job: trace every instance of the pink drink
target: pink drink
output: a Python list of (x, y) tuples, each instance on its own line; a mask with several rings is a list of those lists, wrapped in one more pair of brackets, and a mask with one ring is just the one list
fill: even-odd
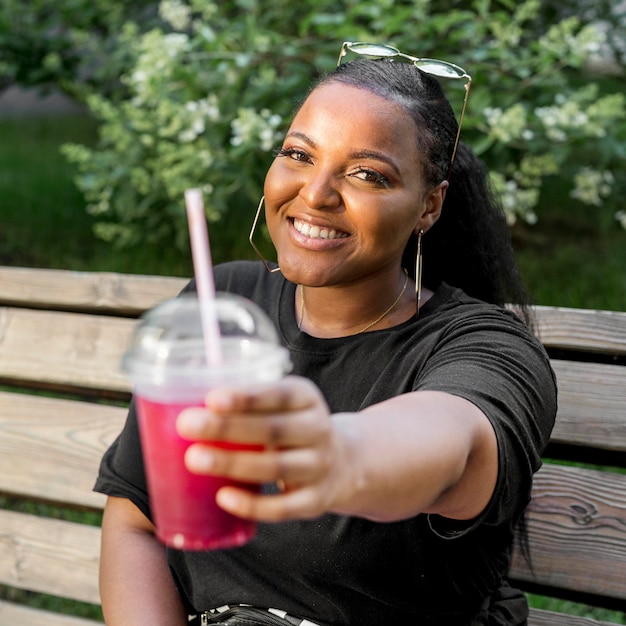
[[(230, 515), (216, 504), (215, 495), (220, 488), (229, 484), (235, 484), (257, 491), (259, 486), (236, 483), (225, 478), (193, 474), (187, 470), (184, 464), (184, 453), (193, 442), (179, 437), (175, 425), (179, 413), (192, 404), (156, 402), (136, 395), (143, 453), (152, 513), (159, 539), (171, 547), (187, 550), (204, 550), (238, 546), (243, 545), (255, 535), (256, 523)], [(240, 446), (226, 442), (216, 442), (215, 446), (244, 449), (255, 449), (249, 446)]]
[[(132, 341), (122, 360), (122, 368), (133, 382), (150, 505), (158, 537), (170, 547), (187, 550), (207, 550), (241, 545), (254, 536), (255, 523), (232, 516), (216, 504), (216, 493), (221, 487), (234, 482), (225, 478), (191, 474), (184, 465), (184, 453), (193, 442), (181, 438), (176, 431), (176, 420), (183, 409), (192, 406), (202, 406), (207, 390), (226, 385), (248, 387), (255, 384), (270, 384), (279, 380), (290, 368), (288, 351), (281, 346), (272, 322), (258, 306), (238, 296), (218, 293), (214, 303), (220, 325), (220, 363), (213, 363), (208, 358), (197, 297), (185, 296), (162, 303), (143, 316), (132, 337)], [(210, 444), (227, 448), (261, 450), (257, 447), (219, 441)], [(259, 485), (235, 483), (235, 485), (258, 491)]]

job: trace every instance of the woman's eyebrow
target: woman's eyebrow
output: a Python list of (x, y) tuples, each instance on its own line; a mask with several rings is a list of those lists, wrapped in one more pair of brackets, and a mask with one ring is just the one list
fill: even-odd
[[(362, 159), (372, 159), (382, 161), (391, 167), (398, 176), (400, 171), (394, 160), (384, 153), (377, 151), (364, 149), (362, 150), (356, 150), (350, 153), (350, 157), (355, 160)], [(286, 136), (286, 138), (296, 138), (302, 140), (310, 146), (315, 149), (319, 148), (318, 143), (304, 133), (297, 131), (291, 131)]]
[(372, 159), (381, 161), (387, 164), (394, 170), (397, 175), (400, 175), (400, 171), (394, 160), (390, 157), (384, 153), (376, 151), (370, 150), (359, 150), (351, 153), (351, 157), (354, 159)]
[(312, 139), (307, 135), (301, 132), (295, 131), (290, 131), (286, 136), (286, 138), (296, 138), (302, 140), (313, 148), (318, 148), (318, 144)]

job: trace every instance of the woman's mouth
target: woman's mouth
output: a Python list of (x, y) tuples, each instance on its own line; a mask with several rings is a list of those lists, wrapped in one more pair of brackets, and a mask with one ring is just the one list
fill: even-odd
[(294, 218), (293, 221), (294, 228), (301, 234), (312, 239), (324, 239), (331, 240), (350, 237), (348, 233), (342, 231), (338, 231), (332, 228), (322, 227), (310, 224), (304, 221)]

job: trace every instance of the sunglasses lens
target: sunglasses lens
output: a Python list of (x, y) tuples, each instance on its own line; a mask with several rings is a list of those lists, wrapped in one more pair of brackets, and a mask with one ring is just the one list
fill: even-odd
[(380, 44), (375, 44), (356, 42), (347, 46), (349, 50), (355, 53), (363, 55), (381, 57), (391, 57), (399, 55), (399, 51), (393, 47)]
[(464, 76), (463, 72), (456, 68), (452, 65), (447, 63), (429, 59), (423, 59), (414, 62), (414, 65), (426, 73), (445, 78), (460, 78)]

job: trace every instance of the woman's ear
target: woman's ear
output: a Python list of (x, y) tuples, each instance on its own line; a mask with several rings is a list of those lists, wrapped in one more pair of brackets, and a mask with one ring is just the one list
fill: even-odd
[(435, 222), (439, 219), (449, 183), (446, 179), (429, 191), (424, 200), (422, 213), (414, 232), (416, 235), (420, 229), (426, 232), (433, 226)]

